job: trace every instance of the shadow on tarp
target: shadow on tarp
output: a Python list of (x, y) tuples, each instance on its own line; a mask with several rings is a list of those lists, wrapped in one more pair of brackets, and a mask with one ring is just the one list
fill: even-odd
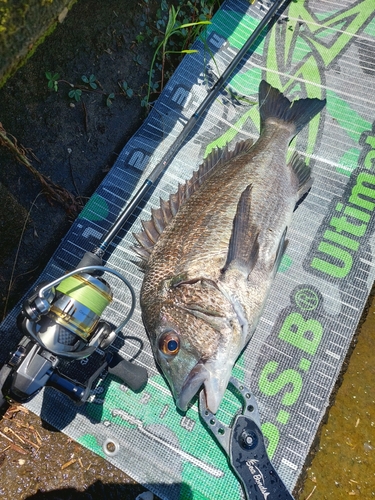
[[(186, 483), (172, 484), (159, 484), (155, 485), (151, 484), (143, 486), (136, 484), (110, 483), (104, 483), (98, 480), (83, 491), (79, 491), (74, 488), (65, 488), (44, 492), (39, 491), (31, 496), (25, 497), (28, 500), (88, 500), (100, 498), (108, 500), (137, 500), (137, 496), (140, 495), (149, 488), (149, 491), (163, 489), (168, 497), (165, 498), (183, 498), (187, 500), (193, 497), (191, 488)], [(147, 497), (141, 497), (142, 500)]]
[[(103, 404), (95, 404), (95, 418), (91, 416), (89, 412), (85, 411), (88, 403), (82, 405), (76, 404), (67, 396), (56, 390), (50, 387), (46, 387), (43, 394), (43, 399), (39, 414), (42, 420), (49, 423), (59, 431), (64, 431), (77, 416), (79, 414), (83, 415), (90, 420), (91, 423), (95, 424), (99, 424), (102, 422)], [(99, 398), (105, 400), (107, 391), (109, 388), (109, 384), (105, 384), (104, 389)], [(144, 386), (137, 391), (132, 391), (138, 393), (143, 392)], [(113, 376), (108, 376), (109, 380)]]

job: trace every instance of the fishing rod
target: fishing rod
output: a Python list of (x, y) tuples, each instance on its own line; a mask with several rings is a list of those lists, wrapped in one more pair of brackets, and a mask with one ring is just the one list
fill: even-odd
[(110, 244), (117, 234), (127, 221), (136, 208), (145, 197), (150, 188), (155, 185), (159, 177), (170, 164), (179, 149), (197, 123), (214, 101), (221, 89), (265, 28), (269, 28), (277, 12), (282, 6), (285, 7), (291, 0), (275, 0), (265, 15), (242, 47), (210, 90), (193, 115), (189, 119), (180, 133), (159, 162), (150, 173), (147, 178), (131, 199), (93, 253), (98, 256), (102, 257)]
[[(108, 372), (118, 377), (133, 390), (140, 390), (147, 381), (147, 372), (145, 368), (123, 358), (117, 353), (107, 351), (121, 330), (129, 320), (134, 310), (136, 300), (134, 291), (127, 279), (118, 272), (103, 265), (103, 257), (110, 244), (148, 192), (168, 166), (183, 143), (202, 116), (216, 98), (220, 90), (239, 64), (247, 52), (266, 28), (270, 27), (279, 8), (286, 6), (290, 0), (275, 0), (243, 46), (211, 89), (196, 111), (185, 125), (181, 133), (125, 207), (97, 247), (84, 254), (76, 269), (48, 283), (43, 283), (36, 287), (30, 296), (25, 299), (17, 320), (17, 325), (23, 336), (16, 349), (0, 370), (0, 406), (7, 401), (12, 400), (22, 403), (31, 400), (44, 386), (50, 386), (65, 394), (78, 404), (83, 404), (89, 397), (94, 384), (99, 377)], [(108, 282), (102, 277), (106, 272), (118, 278), (131, 294), (131, 304), (128, 314), (117, 328), (100, 317), (113, 299), (113, 294)], [(66, 363), (88, 358), (95, 352), (102, 352), (99, 365), (85, 382), (78, 382), (66, 375)], [(59, 368), (64, 360), (64, 374)]]

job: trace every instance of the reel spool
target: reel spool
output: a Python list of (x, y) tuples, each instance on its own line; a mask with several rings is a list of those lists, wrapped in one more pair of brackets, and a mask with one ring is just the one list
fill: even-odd
[[(133, 288), (125, 277), (113, 269), (103, 266), (87, 266), (76, 269), (46, 285), (39, 286), (34, 294), (24, 302), (21, 314), (22, 319), (21, 328), (44, 348), (55, 355), (70, 358), (79, 359), (89, 356), (97, 348), (106, 349), (114, 340), (118, 332), (123, 328), (130, 318), (134, 310), (136, 300)], [(103, 312), (113, 299), (113, 295), (109, 285), (98, 273), (108, 272), (118, 277), (129, 289), (132, 299), (130, 310), (123, 322), (114, 331), (106, 321), (100, 319)]]
[(52, 303), (49, 315), (53, 317), (58, 324), (62, 325), (75, 334), (87, 341), (96, 327), (105, 308), (112, 302), (113, 296), (112, 292), (109, 286), (102, 278), (93, 276), (87, 273), (82, 273), (66, 278), (57, 286), (56, 291), (59, 298)]

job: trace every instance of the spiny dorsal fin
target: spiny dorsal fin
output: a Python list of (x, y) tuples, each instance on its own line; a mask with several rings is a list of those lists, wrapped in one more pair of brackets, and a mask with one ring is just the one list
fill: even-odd
[(214, 149), (207, 157), (190, 179), (183, 184), (179, 184), (176, 193), (172, 194), (168, 200), (164, 200), (160, 199), (160, 208), (151, 210), (152, 216), (150, 221), (142, 221), (143, 231), (137, 234), (133, 234), (139, 245), (133, 247), (134, 251), (140, 256), (142, 260), (147, 261), (155, 244), (165, 228), (177, 213), (182, 204), (187, 200), (195, 193), (213, 169), (222, 165), (239, 155), (246, 152), (253, 146), (253, 139), (248, 139), (237, 143), (233, 151), (229, 152), (227, 144), (223, 149)]

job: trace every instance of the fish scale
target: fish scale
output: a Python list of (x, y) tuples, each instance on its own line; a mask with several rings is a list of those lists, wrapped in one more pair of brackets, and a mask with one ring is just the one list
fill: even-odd
[(297, 201), (311, 186), (310, 168), (295, 154), (287, 165), (286, 157), (290, 140), (324, 107), (325, 102), (318, 99), (302, 99), (292, 103), (280, 92), (262, 80), (259, 89), (259, 106), (261, 121), (260, 138), (254, 143), (250, 140), (239, 142), (231, 153), (228, 148), (212, 152), (190, 179), (167, 201), (161, 201), (161, 208), (153, 211), (151, 221), (143, 223), (144, 231), (135, 236), (139, 245), (134, 248), (142, 259), (142, 267), (145, 272), (140, 297), (143, 321), (151, 342), (154, 355), (170, 386), (179, 408), (184, 411), (199, 389), (203, 386), (208, 407), (213, 413), (217, 411), (231, 375), (235, 361), (253, 334), (261, 315), (274, 277), (287, 244), (286, 233)]

